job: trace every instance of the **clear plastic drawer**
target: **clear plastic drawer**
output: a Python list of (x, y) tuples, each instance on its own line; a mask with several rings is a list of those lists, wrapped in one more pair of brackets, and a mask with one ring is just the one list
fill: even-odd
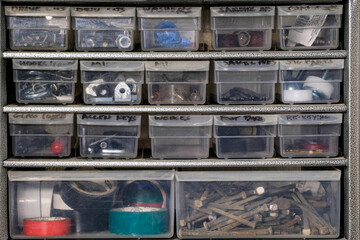
[(174, 219), (174, 172), (166, 170), (160, 171), (113, 171), (80, 170), (76, 171), (9, 171), (9, 227), (11, 238), (16, 239), (35, 239), (60, 238), (64, 239), (85, 238), (111, 239), (118, 238), (169, 238), (173, 237)]
[(229, 60), (225, 61), (215, 61), (214, 74), (214, 80), (216, 87), (216, 100), (218, 104), (270, 104), (274, 102), (275, 98), (275, 84), (278, 79), (278, 61), (262, 60), (247, 61), (245, 60)]
[(341, 26), (343, 7), (342, 5), (302, 5), (300, 6), (281, 6), (277, 7), (278, 11), (278, 31), (280, 48), (284, 50), (323, 49), (334, 49), (338, 48), (339, 42), (339, 30)]
[(271, 158), (274, 154), (274, 140), (276, 135), (277, 117), (276, 115), (244, 115), (240, 116), (230, 115), (226, 115), (222, 116), (214, 116), (214, 140), (216, 153), (217, 157), (226, 159), (231, 158)]
[(338, 155), (339, 141), (339, 137), (341, 134), (342, 114), (292, 114), (288, 115), (279, 115), (278, 136), (278, 144), (277, 142), (278, 153), (283, 157), (334, 157)]
[(17, 102), (26, 104), (31, 103), (74, 103), (75, 84), (77, 81), (78, 60), (46, 60), (24, 59), (12, 59), (13, 67), (13, 77), (16, 88), (16, 98)]
[(195, 104), (193, 105), (204, 104), (206, 100), (206, 86), (208, 82), (209, 72), (209, 61), (199, 61), (195, 62), (183, 61), (158, 61), (154, 62), (146, 62), (145, 66), (146, 72), (146, 82), (148, 86), (148, 100), (150, 104)]
[(135, 8), (125, 7), (75, 7), (71, 9), (71, 14), (73, 18), (73, 28), (75, 31), (75, 46), (78, 51), (132, 51), (134, 46), (135, 14)]
[(197, 239), (204, 238), (209, 239), (238, 238), (272, 238), (276, 239), (285, 238), (294, 238), (298, 239), (311, 238), (338, 238), (340, 231), (341, 186), (340, 182), (341, 170), (331, 170), (317, 171), (311, 170), (295, 171), (283, 170), (281, 171), (232, 171), (176, 172), (176, 215), (177, 237), (184, 239)]
[(136, 158), (138, 151), (138, 140), (140, 136), (141, 124), (141, 116), (131, 115), (119, 115), (97, 114), (82, 114), (77, 115), (78, 133), (80, 140), (80, 155), (84, 157), (95, 158)]
[(71, 151), (71, 137), (73, 134), (73, 114), (51, 113), (36, 114), (32, 113), (9, 113), (10, 135), (12, 138), (12, 151), (14, 156), (25, 157), (65, 157), (70, 155)]
[(64, 51), (72, 48), (69, 42), (70, 36), (70, 8), (66, 7), (50, 7), (28, 6), (5, 6), (5, 15), (7, 18), (7, 28), (9, 31), (9, 38), (10, 48), (13, 50), (25, 50)]
[(137, 61), (80, 61), (81, 81), (83, 85), (83, 96), (85, 104), (138, 104), (141, 102), (142, 92), (142, 85), (144, 81), (144, 63)]
[(275, 7), (267, 6), (242, 6), (232, 7), (211, 7), (210, 11), (211, 19), (211, 28), (213, 32), (213, 46), (215, 50), (268, 50), (271, 48), (272, 32), (274, 25)]
[(138, 24), (141, 36), (141, 46), (143, 51), (196, 51), (199, 47), (199, 32), (201, 29), (201, 7), (144, 7), (142, 8), (137, 8)]
[(195, 158), (193, 159), (207, 158), (209, 154), (209, 145), (211, 136), (213, 121), (212, 116), (190, 116), (186, 115), (168, 116), (163, 115), (161, 116), (149, 116), (149, 135), (151, 139), (151, 147), (152, 157), (161, 159), (172, 158)]
[(281, 95), (277, 97), (284, 103), (294, 104), (299, 103), (336, 103), (340, 101), (340, 85), (343, 80), (344, 59), (318, 59), (316, 60), (286, 60), (280, 61), (280, 88), (277, 92)]

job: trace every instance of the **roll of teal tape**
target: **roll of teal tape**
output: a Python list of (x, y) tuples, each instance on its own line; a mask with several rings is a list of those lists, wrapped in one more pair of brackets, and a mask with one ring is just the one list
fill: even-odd
[(140, 207), (125, 207), (123, 208), (118, 208), (110, 210), (109, 225), (109, 230), (111, 233), (123, 235), (153, 235), (162, 234), (168, 232), (168, 208)]

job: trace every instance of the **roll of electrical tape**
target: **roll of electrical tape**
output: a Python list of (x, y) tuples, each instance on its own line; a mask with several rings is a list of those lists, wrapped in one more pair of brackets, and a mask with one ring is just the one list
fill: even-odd
[(60, 195), (63, 201), (71, 208), (80, 212), (86, 212), (91, 211), (94, 209), (111, 209), (113, 203), (113, 199), (117, 189), (117, 181), (105, 181), (92, 181), (70, 182), (62, 182), (60, 189)]
[[(113, 200), (117, 187), (117, 181), (85, 181), (83, 182), (63, 182), (60, 188), (60, 196), (64, 203), (71, 209), (72, 209), (80, 214), (76, 215), (76, 226), (71, 227), (83, 232), (100, 232), (108, 229), (109, 212), (113, 204)], [(69, 216), (68, 214), (63, 216)]]
[(313, 100), (313, 96), (312, 90), (284, 90), (283, 93), (283, 101), (286, 102), (310, 102)]
[(68, 235), (71, 231), (70, 230), (71, 221), (69, 218), (47, 217), (40, 217), (38, 218), (32, 218), (24, 219), (24, 235), (31, 236), (45, 237), (56, 236)]
[(334, 90), (334, 86), (326, 80), (323, 79), (319, 77), (313, 76), (308, 76), (304, 82), (304, 83), (303, 87), (310, 88), (321, 93), (322, 94), (328, 99), (330, 99), (332, 94)]
[(18, 182), (17, 185), (17, 204), (18, 220), (18, 224), (21, 228), (23, 225), (23, 220), (27, 218), (44, 217), (50, 217), (51, 205), (53, 192), (55, 183), (51, 182)]
[(168, 208), (138, 207), (125, 207), (123, 208), (118, 208), (110, 210), (109, 229), (110, 233), (118, 234), (123, 235), (153, 235), (162, 234), (168, 232)]

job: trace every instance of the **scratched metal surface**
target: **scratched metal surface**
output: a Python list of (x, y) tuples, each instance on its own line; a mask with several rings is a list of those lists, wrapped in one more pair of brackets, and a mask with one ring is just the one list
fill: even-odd
[(13, 168), (18, 168), (55, 167), (103, 167), (126, 168), (193, 168), (197, 167), (216, 168), (220, 167), (222, 168), (245, 167), (293, 167), (306, 166), (310, 167), (321, 166), (346, 166), (348, 161), (348, 160), (342, 157), (337, 158), (308, 158), (286, 159), (281, 158), (257, 159), (246, 159), (230, 160), (212, 159), (190, 160), (162, 160), (144, 159), (126, 160), (128, 161), (121, 160), (99, 159), (87, 159), (75, 158), (55, 160), (53, 159), (29, 159), (11, 158), (4, 162), (4, 167)]
[(336, 50), (332, 51), (261, 51), (227, 52), (217, 52), (213, 51), (205, 52), (141, 52), (54, 52), (10, 51), (6, 51), (2, 54), (4, 58), (23, 58), (27, 59), (32, 58), (57, 59), (106, 59), (139, 60), (162, 59), (189, 59), (187, 60), (196, 59), (297, 59), (320, 58), (344, 58), (347, 56), (347, 52), (342, 50)]
[(360, 190), (360, 180), (359, 175), (360, 171), (359, 166), (359, 160), (360, 152), (359, 148), (360, 124), (359, 120), (360, 116), (359, 105), (360, 105), (359, 100), (360, 87), (359, 80), (359, 55), (360, 51), (359, 38), (360, 35), (359, 30), (359, 2), (356, 0), (351, 0), (347, 2), (345, 10), (345, 48), (348, 49), (348, 57), (346, 60), (346, 66), (344, 86), (345, 94), (345, 102), (348, 107), (348, 111), (345, 115), (344, 123), (344, 151), (345, 155), (349, 160), (348, 165), (345, 169), (344, 174), (344, 209), (345, 237), (349, 239), (360, 239), (360, 223), (359, 219), (360, 215), (359, 202)]
[(6, 106), (3, 108), (4, 112), (31, 113), (51, 112), (76, 113), (89, 113), (93, 112), (102, 113), (140, 113), (144, 112), (149, 113), (224, 113), (283, 113), (306, 112), (346, 112), (347, 108), (345, 104), (328, 104), (306, 105), (286, 105), (282, 104), (264, 105), (209, 105), (187, 106), (156, 106), (158, 105), (151, 106), (147, 105), (127, 106), (117, 106), (85, 105), (24, 105), (12, 104)]

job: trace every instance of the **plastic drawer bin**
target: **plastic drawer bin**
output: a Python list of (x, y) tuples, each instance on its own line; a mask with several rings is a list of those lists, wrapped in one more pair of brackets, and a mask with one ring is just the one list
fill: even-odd
[(215, 50), (268, 50), (271, 48), (272, 30), (274, 26), (275, 7), (265, 6), (267, 7), (257, 6), (253, 6), (249, 7), (245, 6), (239, 6), (237, 7), (211, 7), (211, 28), (213, 32), (213, 46)]
[(225, 116), (214, 116), (214, 137), (216, 154), (218, 158), (271, 158), (274, 154), (274, 139), (276, 135), (277, 115), (249, 115), (237, 116), (227, 115)]
[(277, 97), (284, 103), (294, 104), (295, 103), (337, 103), (340, 99), (340, 84), (343, 80), (344, 59), (330, 59), (328, 60), (288, 60), (280, 61), (280, 96)]
[(338, 48), (339, 42), (339, 30), (341, 27), (341, 22), (343, 10), (343, 5), (303, 5), (299, 6), (278, 6), (278, 27), (280, 48), (284, 50), (322, 49), (334, 49)]
[(216, 85), (216, 100), (218, 104), (270, 104), (274, 102), (275, 96), (275, 84), (278, 79), (278, 62), (276, 61), (261, 60), (257, 61), (230, 60), (228, 61), (215, 61), (215, 68), (214, 81)]
[(137, 14), (141, 36), (141, 47), (143, 51), (196, 51), (199, 47), (199, 32), (201, 29), (201, 7), (145, 7), (143, 8), (137, 8)]
[(7, 18), (7, 28), (9, 31), (9, 38), (10, 48), (13, 50), (29, 50), (64, 51), (70, 49), (69, 41), (70, 27), (70, 8), (66, 7), (50, 7), (28, 6), (5, 6), (5, 15)]
[(73, 239), (81, 238), (86, 239), (92, 238), (103, 239), (128, 238), (169, 238), (173, 237), (174, 219), (174, 171), (167, 170), (137, 171), (132, 170), (118, 171), (81, 170), (81, 171), (8, 171), (9, 185), (9, 226), (11, 239), (46, 239), (50, 238)]
[(192, 158), (196, 159), (207, 158), (209, 155), (209, 148), (213, 122), (212, 116), (167, 116), (149, 116), (149, 135), (151, 139), (151, 147), (152, 157), (161, 159), (172, 158)]
[(9, 113), (10, 135), (12, 138), (12, 152), (14, 156), (25, 157), (65, 157), (70, 155), (71, 149), (71, 137), (73, 134), (73, 114), (49, 113), (38, 114), (30, 113)]
[(83, 96), (85, 104), (138, 104), (141, 102), (142, 90), (142, 85), (144, 81), (144, 66), (143, 62), (133, 61), (80, 61), (81, 81), (83, 85)]
[(71, 15), (73, 18), (72, 26), (75, 32), (75, 46), (78, 51), (129, 51), (133, 50), (134, 40), (135, 20), (135, 8), (119, 7), (75, 7), (71, 9)]
[(78, 60), (40, 60), (16, 59), (12, 59), (13, 67), (13, 73), (16, 90), (16, 98), (17, 102), (26, 104), (31, 103), (72, 103), (74, 99), (75, 84), (77, 81)]
[(307, 238), (338, 238), (340, 230), (341, 170), (330, 170), (316, 171), (312, 170), (294, 171), (213, 171), (195, 172), (189, 171), (176, 173), (176, 213), (177, 237), (184, 239), (204, 238), (208, 239), (239, 238), (271, 238), (275, 239), (288, 238), (302, 239)]
[(278, 130), (279, 143), (277, 144), (278, 152), (281, 156), (290, 158), (295, 157), (334, 157), (338, 155), (339, 140), (338, 139), (341, 133), (342, 114), (300, 114), (296, 115), (279, 115)]
[(138, 151), (138, 140), (140, 136), (141, 124), (141, 116), (131, 115), (118, 115), (96, 114), (82, 114), (77, 115), (78, 133), (80, 140), (80, 155), (84, 157), (95, 158), (136, 158)]
[(156, 105), (165, 104), (204, 104), (206, 100), (206, 86), (208, 82), (209, 70), (209, 61), (199, 61), (195, 62), (183, 61), (159, 61), (155, 62), (145, 62), (146, 78), (146, 82), (148, 86), (148, 100), (150, 104), (158, 104)]

